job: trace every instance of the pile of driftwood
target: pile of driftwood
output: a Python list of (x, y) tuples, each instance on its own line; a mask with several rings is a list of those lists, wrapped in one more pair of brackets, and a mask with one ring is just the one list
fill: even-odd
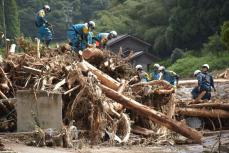
[(174, 116), (176, 102), (173, 95), (174, 89), (171, 85), (164, 81), (153, 81), (145, 83), (130, 84), (128, 81), (134, 75), (132, 66), (128, 64), (128, 60), (131, 56), (123, 59), (121, 49), (117, 55), (108, 51), (104, 51), (94, 48), (89, 48), (78, 54), (70, 51), (68, 45), (59, 46), (55, 49), (44, 49), (30, 45), (20, 38), (19, 44), (24, 53), (12, 54), (8, 55), (1, 64), (1, 72), (2, 81), (0, 85), (0, 94), (2, 99), (14, 98), (16, 91), (24, 89), (35, 90), (41, 90), (61, 92), (63, 95), (63, 113), (64, 119), (75, 120), (75, 124), (78, 129), (86, 130), (91, 140), (92, 144), (102, 141), (107, 135), (110, 141), (116, 141), (123, 144), (129, 140), (131, 131), (134, 133), (146, 136), (157, 134), (158, 135), (168, 134), (167, 128), (184, 136), (198, 143), (201, 143), (201, 134), (197, 131), (189, 127), (185, 124), (176, 120)]

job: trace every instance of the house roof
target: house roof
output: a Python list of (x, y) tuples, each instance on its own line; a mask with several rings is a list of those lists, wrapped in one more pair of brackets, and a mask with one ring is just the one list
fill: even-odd
[(161, 59), (160, 58), (148, 52), (142, 51), (137, 51), (139, 52), (135, 52), (132, 56), (131, 60), (136, 59), (136, 58), (142, 56), (140, 55), (146, 54), (148, 56), (157, 60)]
[(129, 37), (146, 45), (150, 47), (152, 45), (136, 37), (130, 35), (124, 34), (126, 35), (120, 35), (115, 38), (112, 39), (107, 42), (107, 46), (112, 46), (114, 44), (118, 43), (120, 41)]

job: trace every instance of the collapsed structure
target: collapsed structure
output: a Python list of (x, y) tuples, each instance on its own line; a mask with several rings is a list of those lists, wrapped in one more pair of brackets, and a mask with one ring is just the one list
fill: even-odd
[[(188, 108), (181, 105), (176, 110), (176, 105), (178, 105), (178, 101), (174, 95), (175, 89), (168, 83), (164, 81), (153, 81), (145, 83), (138, 83), (132, 84), (128, 81), (135, 73), (132, 67), (128, 62), (131, 56), (123, 58), (121, 49), (118, 54), (93, 48), (86, 49), (78, 54), (71, 52), (69, 46), (65, 45), (52, 49), (44, 49), (28, 42), (20, 37), (18, 44), (24, 53), (10, 54), (1, 62), (0, 73), (1, 80), (0, 85), (0, 92), (1, 100), (0, 104), (1, 116), (3, 121), (0, 126), (0, 131), (14, 131), (16, 128), (16, 117), (15, 104), (18, 102), (7, 100), (10, 98), (14, 98), (18, 90), (33, 90), (35, 94), (36, 91), (43, 90), (50, 92), (55, 92), (62, 93), (63, 105), (63, 120), (67, 119), (75, 121), (74, 125), (79, 129), (85, 131), (92, 144), (96, 144), (104, 140), (106, 134), (112, 142), (127, 143), (130, 138), (130, 132), (148, 137), (154, 136), (155, 141), (159, 141), (162, 136), (167, 136), (176, 133), (180, 134), (192, 140), (196, 143), (201, 143), (202, 136), (200, 132), (187, 126), (185, 122), (175, 116), (175, 114), (186, 115), (191, 115), (196, 107), (202, 107), (199, 105), (192, 105)], [(209, 112), (200, 111), (198, 115), (211, 118), (214, 114), (220, 118), (229, 118), (228, 111), (218, 110), (218, 109), (227, 107), (217, 104), (211, 107), (218, 108), (216, 110)], [(65, 128), (65, 132), (60, 132), (56, 135), (65, 137), (70, 140), (68, 133), (69, 128)], [(37, 133), (45, 134), (40, 127)], [(174, 132), (169, 132), (168, 129)], [(67, 146), (72, 146), (68, 143)]]

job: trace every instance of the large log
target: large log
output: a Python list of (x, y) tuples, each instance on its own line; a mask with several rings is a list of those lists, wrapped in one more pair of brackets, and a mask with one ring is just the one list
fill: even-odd
[(83, 58), (87, 60), (93, 58), (99, 58), (104, 56), (104, 55), (103, 51), (97, 48), (86, 48), (82, 53)]
[[(180, 80), (178, 84), (179, 85), (188, 85), (197, 84), (197, 80)], [(217, 83), (229, 83), (229, 79), (214, 79), (214, 82)]]
[(216, 118), (229, 118), (229, 112), (224, 110), (216, 109), (212, 109), (210, 110), (206, 109), (190, 108), (177, 108), (176, 110), (178, 114), (182, 115), (191, 116), (199, 117)]
[(222, 109), (229, 110), (229, 103), (202, 103), (198, 104), (192, 104), (185, 107), (192, 108), (205, 108), (203, 107), (208, 108)]
[(181, 134), (182, 135), (193, 140), (197, 143), (201, 143), (201, 141), (202, 135), (197, 131), (179, 122), (169, 118), (165, 115), (151, 108), (139, 103), (136, 101), (123, 95), (122, 95), (115, 91), (103, 85), (100, 85), (102, 89), (106, 96), (114, 100), (128, 108), (131, 109), (139, 114), (148, 118), (154, 122), (161, 125), (166, 127), (171, 130)]
[(104, 85), (112, 89), (117, 91), (119, 88), (121, 84), (117, 81), (108, 75), (104, 73), (89, 63), (85, 61), (81, 61), (83, 62), (79, 63), (81, 68), (83, 67), (87, 67), (89, 71), (90, 70), (94, 75), (96, 75), (99, 81)]

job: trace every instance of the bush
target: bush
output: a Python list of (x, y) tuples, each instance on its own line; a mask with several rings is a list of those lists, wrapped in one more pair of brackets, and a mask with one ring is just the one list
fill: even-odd
[(193, 72), (198, 69), (201, 69), (201, 66), (206, 63), (210, 65), (210, 71), (222, 69), (228, 68), (229, 66), (229, 53), (224, 53), (223, 56), (217, 57), (217, 56), (212, 54), (206, 55), (202, 57), (196, 57), (192, 55), (185, 55), (185, 57), (181, 59), (177, 60), (178, 61), (167, 69), (169, 69), (174, 71), (182, 77), (191, 77), (193, 76)]
[(174, 63), (179, 59), (183, 57), (184, 53), (182, 49), (176, 48), (172, 51), (171, 58), (171, 62)]
[(214, 35), (209, 37), (208, 40), (209, 40), (207, 44), (206, 42), (203, 46), (204, 46), (202, 50), (203, 50), (203, 53), (208, 53), (210, 52), (215, 54), (218, 55), (226, 50), (226, 47), (220, 38), (221, 37), (217, 34)]

